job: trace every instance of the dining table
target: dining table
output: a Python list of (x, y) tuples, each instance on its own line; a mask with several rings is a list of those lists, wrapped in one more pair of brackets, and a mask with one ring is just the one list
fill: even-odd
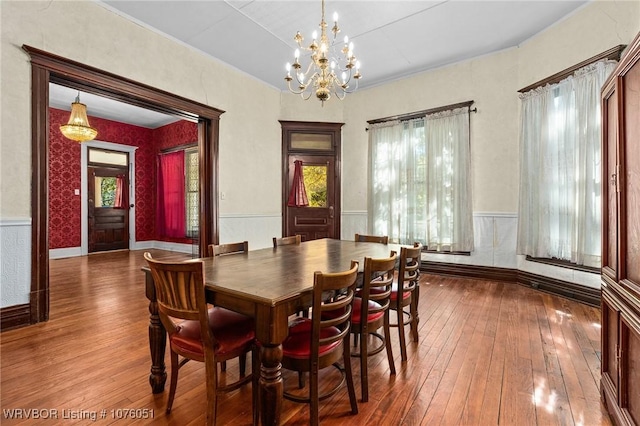
[[(305, 241), (297, 245), (286, 245), (249, 251), (244, 253), (189, 260), (203, 261), (205, 293), (208, 302), (255, 318), (256, 338), (259, 342), (261, 363), (259, 384), (260, 410), (261, 423), (265, 425), (276, 425), (280, 423), (283, 394), (283, 382), (281, 373), (282, 345), (288, 334), (289, 317), (299, 311), (312, 305), (313, 276), (316, 271), (327, 273), (348, 270), (352, 259), (358, 261), (362, 272), (365, 257), (380, 258), (389, 257), (391, 251), (400, 252), (400, 245), (328, 239)], [(151, 373), (149, 378), (153, 393), (163, 392), (167, 376), (164, 361), (166, 342), (166, 332), (159, 318), (154, 281), (148, 268), (144, 266), (146, 296), (149, 300), (150, 323), (149, 328), (149, 342), (151, 353)]]

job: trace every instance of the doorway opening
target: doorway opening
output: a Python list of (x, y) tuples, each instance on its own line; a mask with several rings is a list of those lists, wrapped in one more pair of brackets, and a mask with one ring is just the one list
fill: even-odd
[(218, 188), (217, 180), (219, 119), (224, 111), (100, 70), (23, 44), (23, 49), (29, 54), (31, 63), (32, 97), (32, 150), (32, 186), (31, 207), (32, 212), (31, 265), (31, 285), (28, 318), (19, 318), (18, 323), (34, 323), (49, 320), (49, 286), (48, 201), (49, 181), (48, 166), (49, 144), (49, 116), (48, 106), (49, 84), (54, 83), (129, 104), (168, 114), (198, 123), (199, 182), (200, 186), (199, 233), (199, 252), (205, 253), (208, 245), (218, 243), (218, 205), (215, 198)]
[[(282, 127), (283, 177), (282, 181), (283, 201), (283, 236), (300, 235), (303, 241), (325, 238), (340, 238), (341, 197), (340, 192), (340, 174), (341, 128), (344, 123), (327, 123), (280, 121)], [(291, 195), (299, 193), (304, 193), (303, 200)]]

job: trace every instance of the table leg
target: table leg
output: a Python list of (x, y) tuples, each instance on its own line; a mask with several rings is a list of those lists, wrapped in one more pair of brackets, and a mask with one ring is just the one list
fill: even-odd
[(167, 376), (165, 366), (166, 331), (160, 319), (158, 311), (158, 306), (155, 292), (155, 288), (151, 274), (145, 271), (146, 275), (146, 295), (149, 300), (150, 323), (148, 328), (151, 359), (152, 363), (149, 381), (154, 394), (163, 392)]
[(282, 349), (282, 345), (261, 345), (261, 361), (262, 359), (260, 382), (260, 404), (262, 425), (279, 425), (280, 419), (283, 395), (283, 382), (281, 374)]

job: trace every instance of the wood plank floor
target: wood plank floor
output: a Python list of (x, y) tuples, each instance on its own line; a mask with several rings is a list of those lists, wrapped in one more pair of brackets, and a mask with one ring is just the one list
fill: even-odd
[[(359, 415), (350, 416), (346, 390), (321, 403), (320, 415), (322, 424), (385, 425), (548, 425), (611, 425), (599, 396), (600, 362), (600, 310), (509, 283), (422, 275), (420, 304), (420, 342), (408, 346), (409, 361), (401, 363), (396, 330), (391, 331), (397, 374), (391, 377), (384, 352), (369, 359), (370, 402), (359, 404)], [(191, 362), (181, 370), (175, 402), (170, 416), (164, 415), (167, 393), (152, 395), (148, 383), (150, 362), (147, 340), (148, 306), (144, 291), (142, 251), (109, 253), (51, 261), (51, 300), (50, 321), (0, 334), (1, 379), (0, 398), (2, 411), (1, 424), (150, 424), (193, 425), (204, 423), (205, 392), (203, 364)], [(238, 425), (251, 424), (251, 385), (221, 398), (219, 405), (219, 424)], [(282, 422), (288, 425), (308, 424), (308, 407), (284, 400)], [(18, 409), (57, 410), (58, 419), (6, 419)], [(153, 419), (120, 419), (125, 413), (121, 409), (153, 409)], [(360, 398), (358, 361), (354, 358), (356, 393)], [(226, 372), (231, 380), (237, 372), (237, 363), (230, 363)], [(286, 386), (296, 386), (296, 376), (285, 374)], [(153, 249), (154, 258), (177, 255)], [(53, 415), (53, 411), (39, 411), (40, 416)], [(324, 382), (334, 380), (329, 372)], [(90, 418), (95, 411), (97, 421)]]

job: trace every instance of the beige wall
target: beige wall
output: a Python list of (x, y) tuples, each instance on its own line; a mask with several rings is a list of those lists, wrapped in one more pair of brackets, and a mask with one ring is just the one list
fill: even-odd
[(619, 44), (628, 44), (640, 29), (640, 1), (595, 1), (517, 47), (500, 52), (431, 71), (355, 93), (344, 100), (344, 119), (346, 123), (343, 135), (344, 182), (362, 182), (362, 185), (345, 185), (343, 210), (366, 211), (367, 149), (366, 121), (470, 100), (474, 100), (479, 112), (471, 115), (471, 140), (473, 179), (473, 208), (475, 212), (516, 213), (518, 204), (518, 164), (519, 100), (517, 90), (551, 75)]
[[(30, 217), (30, 65), (28, 55), (20, 47), (25, 44), (153, 86), (164, 90), (226, 111), (220, 118), (220, 190), (226, 192), (226, 199), (220, 203), (220, 213), (280, 213), (280, 127), (277, 121), (280, 117), (280, 92), (219, 62), (127, 20), (92, 2), (80, 1), (25, 2), (1, 1), (2, 26), (1, 55), (2, 60), (1, 103), (2, 110), (0, 176), (0, 218)], [(259, 182), (259, 191), (254, 187)]]

